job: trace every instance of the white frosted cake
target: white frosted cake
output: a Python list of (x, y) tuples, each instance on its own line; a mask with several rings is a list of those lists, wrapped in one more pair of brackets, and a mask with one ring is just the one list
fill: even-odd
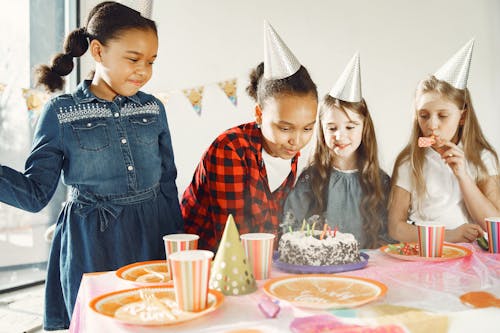
[(299, 265), (307, 265), (318, 266), (343, 264), (359, 262), (360, 260), (359, 245), (353, 234), (336, 232), (335, 236), (327, 235), (320, 241), (321, 231), (314, 231), (312, 237), (309, 232), (301, 231), (294, 231), (283, 234), (279, 242), (278, 250), (279, 254), (279, 260), (285, 263)]

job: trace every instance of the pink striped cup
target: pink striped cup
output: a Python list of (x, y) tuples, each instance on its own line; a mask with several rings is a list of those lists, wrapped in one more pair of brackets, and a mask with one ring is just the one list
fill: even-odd
[(255, 280), (269, 279), (272, 263), (272, 254), (275, 235), (268, 233), (248, 233), (240, 236), (248, 260), (252, 269)]
[[(171, 234), (163, 236), (165, 250), (167, 261), (170, 255), (174, 253), (179, 251), (192, 250), (196, 250), (198, 247), (198, 242), (199, 236), (194, 234)], [(169, 267), (168, 272), (172, 279), (171, 272), (171, 267), (168, 260), (167, 262)]]
[(487, 231), (489, 252), (492, 253), (500, 253), (500, 217), (486, 217), (485, 220)]
[(211, 263), (214, 253), (206, 250), (187, 250), (171, 254), (169, 260), (172, 270), (174, 289), (177, 304), (179, 309), (183, 311), (194, 312), (198, 312), (203, 310), (207, 307), (208, 287), (210, 275)]
[(441, 257), (443, 252), (443, 248), (445, 233), (445, 226), (441, 225), (417, 225), (418, 232), (419, 252), (420, 257)]

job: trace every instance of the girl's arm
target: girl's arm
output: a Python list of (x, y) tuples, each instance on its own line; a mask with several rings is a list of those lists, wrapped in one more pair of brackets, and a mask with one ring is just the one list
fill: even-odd
[(469, 177), (463, 179), (459, 179), (459, 183), (466, 207), (473, 220), (481, 226), (486, 231), (486, 225), (484, 221), (486, 217), (500, 216), (500, 199), (499, 176), (490, 176), (485, 180), (477, 184)]
[(392, 190), (392, 199), (389, 204), (388, 213), (388, 228), (390, 237), (401, 242), (414, 242), (418, 240), (417, 235), (416, 227), (407, 223), (409, 209), (411, 202), (411, 193), (396, 185), (393, 185)]
[(245, 202), (244, 198), (245, 188), (246, 167), (242, 159), (226, 141), (213, 143), (205, 153), (196, 170), (191, 183), (184, 193), (181, 206), (182, 213), (185, 223), (185, 232), (199, 234), (199, 248), (216, 250), (226, 222), (228, 215), (232, 214), (237, 224), (245, 222)]
[(444, 160), (450, 167), (457, 178), (466, 207), (473, 220), (477, 223), (485, 230), (486, 228), (484, 221), (485, 217), (500, 216), (500, 189), (498, 176), (490, 176), (477, 184), (467, 172), (464, 153), (460, 148), (451, 142), (447, 141), (442, 143), (448, 148), (441, 151), (441, 155)]
[(46, 206), (53, 195), (57, 187), (63, 163), (64, 157), (62, 145), (62, 137), (56, 113), (50, 109), (51, 102), (49, 102), (40, 116), (34, 136), (32, 151), (26, 162), (24, 174), (6, 166), (0, 166), (0, 201), (12, 206), (31, 212), (37, 212)]
[[(411, 197), (410, 193), (400, 187), (395, 185), (393, 188), (393, 198), (389, 205), (389, 235), (393, 238), (402, 242), (418, 242), (417, 227), (407, 223), (408, 213)], [(454, 243), (463, 242), (471, 242), (481, 235), (482, 231), (478, 225), (467, 223), (453, 229), (445, 231), (445, 241)]]

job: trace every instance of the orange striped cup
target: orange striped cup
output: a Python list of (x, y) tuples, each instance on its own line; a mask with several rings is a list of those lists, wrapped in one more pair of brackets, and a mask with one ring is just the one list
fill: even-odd
[[(179, 251), (192, 250), (196, 250), (198, 247), (198, 242), (199, 236), (194, 234), (171, 234), (163, 236), (165, 248), (166, 255), (167, 261), (171, 254)], [(172, 279), (171, 272), (171, 267), (168, 260), (167, 262), (169, 267), (168, 272)]]
[(445, 226), (441, 225), (417, 225), (418, 232), (419, 252), (420, 257), (442, 257), (445, 232)]
[(240, 236), (247, 257), (251, 267), (252, 267), (254, 278), (257, 280), (267, 279), (269, 278), (272, 265), (272, 254), (275, 235), (268, 233), (248, 233)]
[(208, 287), (210, 275), (211, 263), (214, 253), (206, 250), (187, 250), (170, 254), (169, 260), (172, 270), (174, 289), (177, 304), (179, 309), (183, 311), (194, 312), (198, 312), (203, 310), (207, 307)]

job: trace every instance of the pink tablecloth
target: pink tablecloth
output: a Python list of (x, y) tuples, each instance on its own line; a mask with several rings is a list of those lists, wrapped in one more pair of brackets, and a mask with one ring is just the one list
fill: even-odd
[[(276, 319), (266, 319), (256, 306), (263, 295), (262, 289), (249, 295), (225, 297), (223, 305), (214, 312), (187, 323), (171, 326), (154, 328), (120, 325), (113, 320), (95, 313), (88, 306), (91, 299), (99, 295), (113, 291), (130, 288), (131, 286), (115, 277), (114, 272), (109, 272), (98, 275), (88, 274), (83, 277), (69, 332), (236, 332), (246, 329), (252, 329), (256, 332), (288, 332), (290, 324), (294, 318), (327, 313), (334, 315), (347, 323), (378, 325), (389, 323), (398, 323), (410, 332), (467, 332), (484, 330), (490, 332), (500, 327), (500, 308), (471, 309), (460, 302), (459, 296), (469, 291), (488, 291), (500, 298), (500, 255), (487, 253), (469, 244), (459, 244), (470, 249), (473, 253), (469, 258), (440, 262), (420, 262), (404, 261), (390, 257), (377, 250), (367, 251), (370, 257), (367, 268), (338, 274), (364, 277), (380, 281), (388, 286), (388, 292), (383, 298), (355, 309), (326, 311), (301, 309), (281, 301), (281, 311)], [(272, 277), (282, 276), (287, 274), (273, 269)], [(264, 282), (259, 281), (259, 287)]]

